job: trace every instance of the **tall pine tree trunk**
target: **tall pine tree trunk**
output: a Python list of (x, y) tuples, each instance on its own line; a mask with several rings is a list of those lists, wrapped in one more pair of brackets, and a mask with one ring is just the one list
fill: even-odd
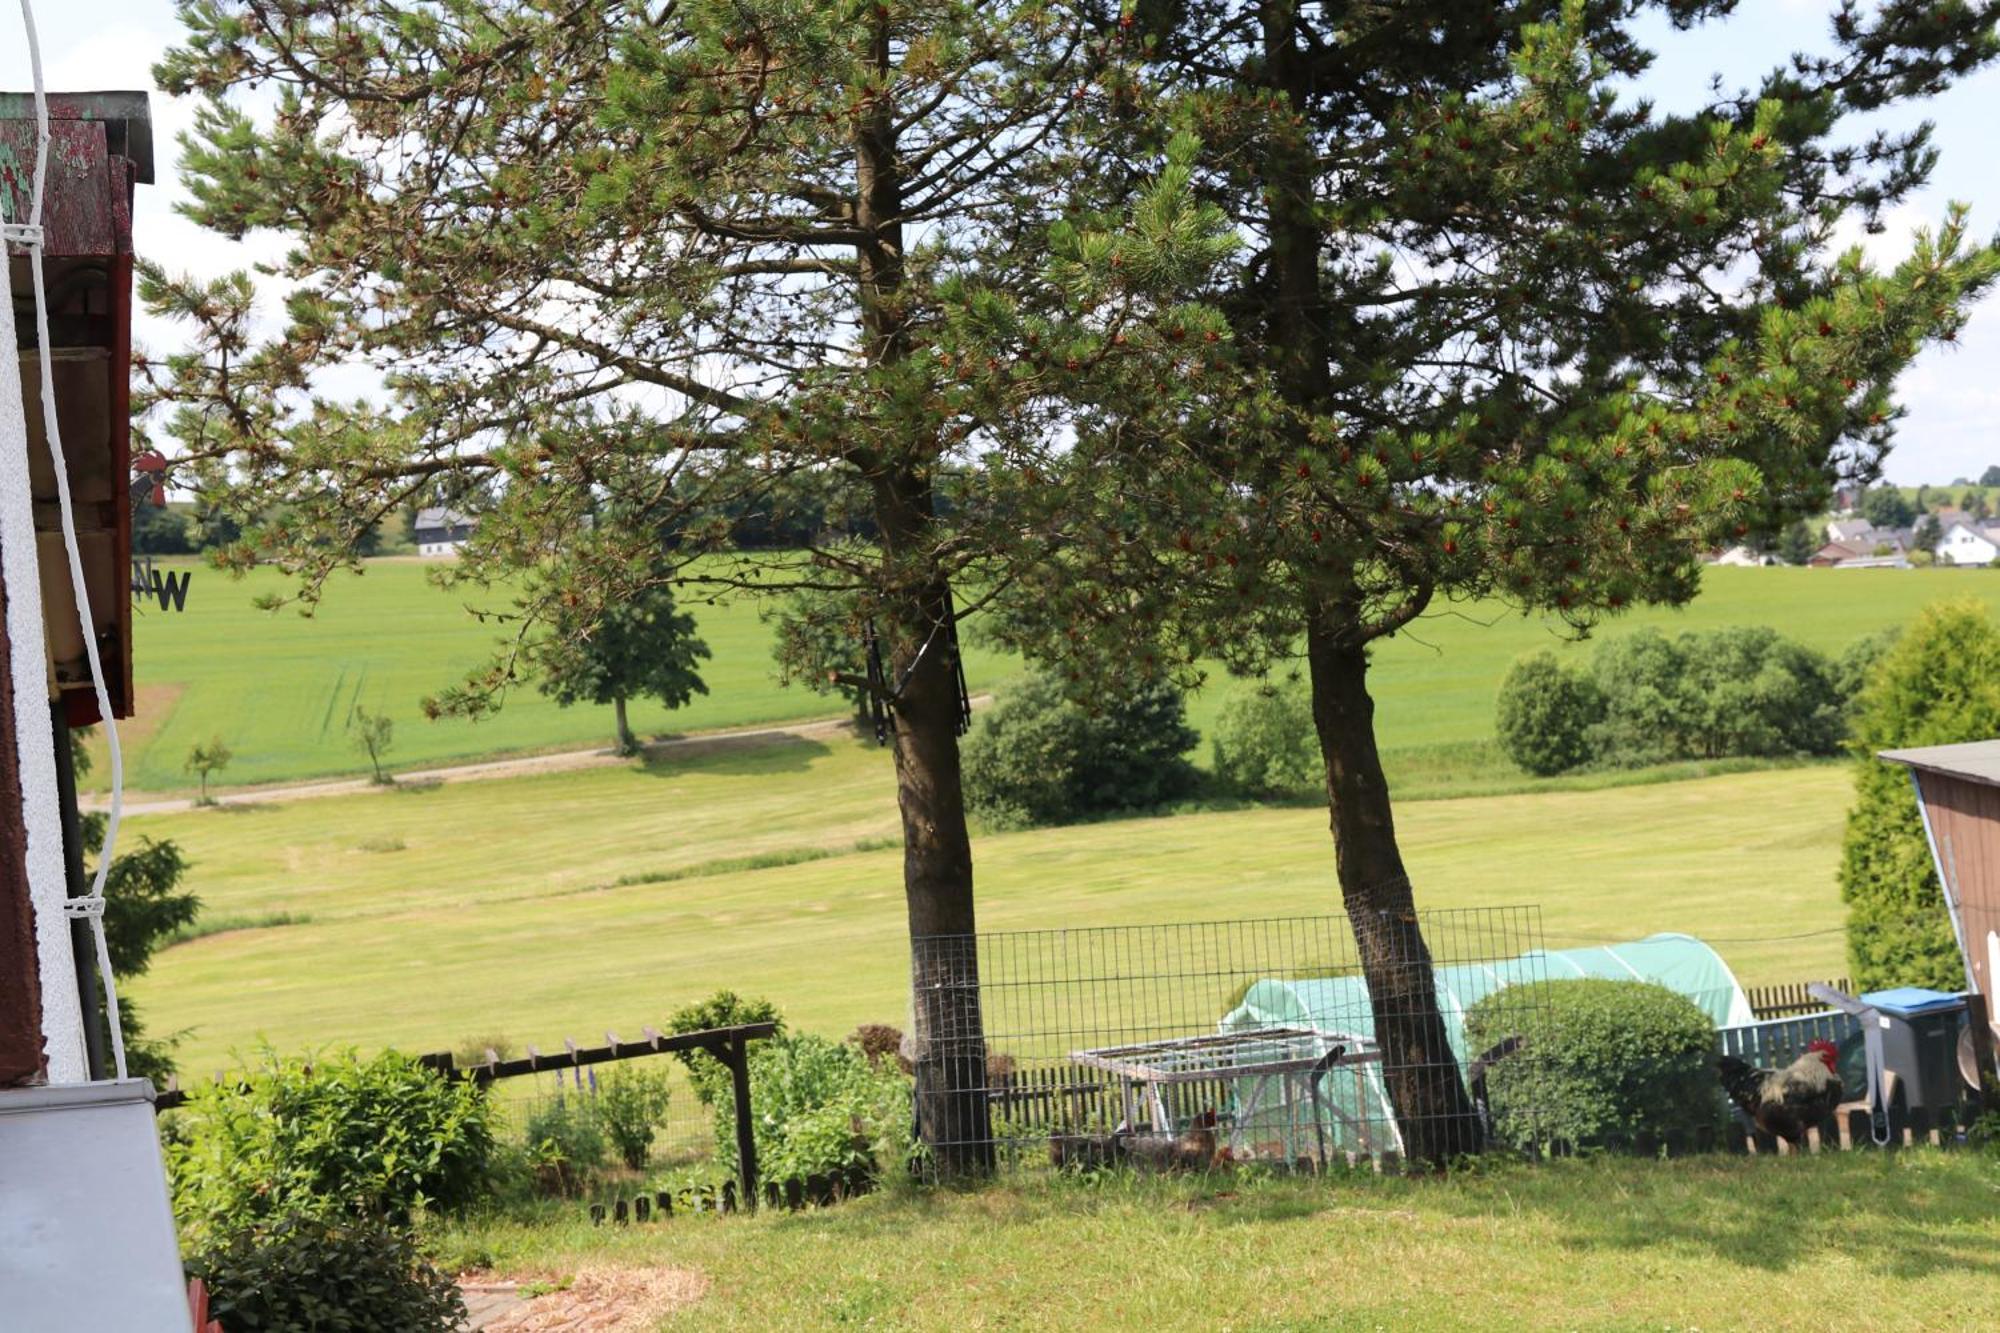
[[(1408, 1158), (1442, 1165), (1455, 1154), (1478, 1150), (1481, 1126), (1460, 1077), (1437, 1003), (1430, 954), (1421, 931), (1395, 837), (1389, 798), (1373, 733), (1373, 705), (1366, 688), (1367, 655), (1361, 609), (1342, 595), (1308, 593), (1307, 637), (1314, 717), (1323, 756), (1337, 872), (1371, 999), (1387, 1088)], [(1263, 340), (1285, 399), (1296, 408), (1300, 451), (1314, 447), (1306, 423), (1312, 416), (1337, 412), (1330, 368), (1335, 351), (1321, 268), (1324, 232), (1314, 207), (1319, 171), (1310, 139), (1274, 135), (1267, 142), (1262, 165), (1269, 203), (1269, 271), (1272, 282)], [(1260, 9), (1268, 85), (1302, 109), (1313, 93), (1297, 29), (1298, 0), (1263, 0)]]
[[(906, 909), (912, 948), (912, 1027), (917, 1126), (938, 1174), (949, 1177), (985, 1172), (993, 1163), (976, 949), (971, 849), (964, 811), (957, 729), (956, 678), (946, 636), (951, 588), (930, 553), (934, 515), (929, 470), (937, 462), (938, 442), (899, 440), (900, 456), (866, 459), (882, 546), (890, 686), (902, 691), (892, 705), (898, 797), (903, 826)], [(856, 120), (856, 227), (865, 239), (856, 248), (864, 356), (875, 366), (892, 365), (908, 357), (911, 343), (900, 294), (903, 285), (902, 182), (890, 88), (893, 72), (888, 10), (876, 10), (871, 60), (881, 80)], [(939, 936), (959, 937), (956, 944), (918, 943)]]
[(1338, 879), (1355, 937), (1370, 998), (1387, 1091), (1409, 1159), (1441, 1166), (1457, 1155), (1479, 1151), (1483, 1140), (1481, 1124), (1463, 1083), (1437, 1000), (1433, 963), (1415, 911), (1412, 889), (1399, 853), (1388, 792), (1373, 731), (1373, 703), (1367, 689), (1367, 648), (1340, 635), (1340, 614), (1318, 606), (1309, 614), (1307, 642), (1313, 713), (1324, 762)]

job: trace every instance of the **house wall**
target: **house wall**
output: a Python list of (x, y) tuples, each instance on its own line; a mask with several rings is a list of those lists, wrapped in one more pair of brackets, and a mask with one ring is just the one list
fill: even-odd
[(1962, 528), (1954, 528), (1940, 543), (1936, 550), (1939, 559), (1962, 565), (1987, 565), (2000, 555), (2000, 547), (1983, 537)]
[(1937, 772), (1919, 771), (1915, 774), (1924, 800), (1930, 835), (1947, 884), (1958, 898), (1961, 936), (1974, 987), (1988, 998), (1990, 1013), (2000, 1014), (2000, 1006), (1994, 1005), (1996, 980), (2000, 980), (2000, 789)]

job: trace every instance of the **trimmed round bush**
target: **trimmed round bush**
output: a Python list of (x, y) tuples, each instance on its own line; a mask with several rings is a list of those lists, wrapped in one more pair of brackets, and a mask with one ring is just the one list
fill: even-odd
[(1546, 649), (1515, 661), (1502, 683), (1497, 702), (1496, 725), (1502, 747), (1514, 764), (1535, 776), (1551, 776), (1582, 765), (1592, 758), (1591, 731), (1601, 722), (1606, 708), (1603, 694), (1587, 674), (1564, 666), (1552, 651)]
[(1220, 711), (1211, 744), (1215, 777), (1226, 788), (1259, 799), (1295, 794), (1320, 780), (1324, 772), (1308, 691), (1298, 683), (1264, 684), (1230, 699)]
[(1195, 793), (1200, 775), (1184, 757), (1200, 738), (1187, 724), (1181, 692), (1166, 683), (1139, 686), (1130, 695), (1095, 699), (1091, 708), (1068, 698), (1058, 680), (1045, 674), (1032, 676), (1005, 695), (984, 716), (962, 747), (964, 793), (968, 807), (995, 826), (1012, 827), (1059, 824), (1122, 812), (1154, 809)]
[(466, 1310), (454, 1281), (430, 1263), (407, 1234), (374, 1220), (334, 1222), (305, 1215), (294, 1215), (237, 1233), (224, 1242), (196, 1252), (188, 1262), (188, 1273), (203, 1280), (210, 1294), (210, 1315), (232, 1333), (384, 1333), (451, 1333), (465, 1326)]
[(1532, 996), (1515, 987), (1493, 993), (1467, 1011), (1465, 1029), (1468, 1052), (1483, 1052), (1513, 1035), (1523, 1039), (1519, 1051), (1496, 1062), (1486, 1076), (1494, 1140), (1517, 1149), (1640, 1151), (1701, 1146), (1720, 1130), (1724, 1114), (1715, 1062), (1715, 1031), (1707, 1015), (1689, 999), (1651, 982), (1579, 979), (1543, 983)]

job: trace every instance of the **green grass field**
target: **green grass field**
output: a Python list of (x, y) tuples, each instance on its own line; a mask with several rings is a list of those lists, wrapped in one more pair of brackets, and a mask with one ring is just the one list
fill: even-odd
[[(176, 837), (195, 866), (189, 877), (212, 924), (291, 918), (295, 923), (215, 933), (168, 949), (130, 986), (155, 1033), (188, 1029), (181, 1067), (200, 1075), (264, 1038), (287, 1050), (337, 1042), (427, 1050), (490, 1034), (553, 1048), (561, 1037), (635, 1031), (723, 985), (776, 998), (797, 1024), (839, 1036), (863, 1021), (902, 1022), (907, 1007), (900, 855), (889, 756), (870, 745), (793, 741), (685, 761), (134, 819), (132, 834)], [(1839, 916), (1833, 876), (1850, 779), (1844, 767), (1821, 765), (1650, 785), (1406, 803), (1398, 827), (1425, 907), (1539, 904), (1552, 948), (1681, 929), (1712, 938), (1746, 984), (1839, 973)], [(1337, 902), (1324, 809), (1297, 807), (1210, 812), (978, 837), (974, 852), (983, 929), (1213, 920), (1329, 912)]]
[(1582, 1329), (1977, 1330), (2000, 1324), (2000, 1169), (1975, 1154), (1916, 1150), (1817, 1157), (1570, 1161), (1429, 1179), (1114, 1178), (1097, 1184), (1051, 1181), (871, 1197), (823, 1211), (743, 1217), (683, 1216), (663, 1225), (594, 1229), (575, 1205), (551, 1209), (548, 1221), (462, 1225), (435, 1237), (445, 1261), (558, 1281), (586, 1266), (660, 1266), (693, 1271), (708, 1281), (705, 1296), (668, 1316), (660, 1327), (710, 1330), (839, 1327), (972, 1330), (1099, 1328), (1274, 1333), (1278, 1330)]
[[(391, 714), (397, 724), (392, 763), (405, 768), (505, 753), (600, 744), (608, 737), (608, 709), (561, 709), (530, 687), (513, 694), (498, 717), (481, 722), (423, 720), (417, 702), (484, 660), (498, 633), (464, 611), (464, 598), (432, 587), (424, 562), (371, 561), (364, 574), (337, 579), (315, 617), (257, 611), (251, 599), (284, 586), (276, 571), (258, 571), (239, 583), (208, 569), (197, 570), (185, 613), (147, 613), (136, 637), (141, 715), (127, 726), (129, 783), (138, 790), (167, 791), (192, 786), (181, 767), (191, 745), (220, 735), (237, 755), (222, 784), (268, 783), (366, 770), (344, 727), (356, 703)], [(1574, 651), (1555, 627), (1485, 604), (1439, 608), (1379, 650), (1375, 675), (1383, 744), (1393, 777), (1438, 782), (1451, 791), (1490, 789), (1512, 772), (1490, 747), (1493, 694), (1508, 665), (1521, 653), (1546, 645)], [(1973, 596), (2000, 610), (2000, 575), (1978, 570), (1866, 571), (1714, 568), (1691, 608), (1636, 612), (1600, 631), (1612, 635), (1645, 623), (1675, 629), (1766, 623), (1829, 652), (1944, 597)], [(632, 722), (641, 732), (692, 731), (827, 716), (840, 705), (774, 681), (769, 627), (753, 602), (742, 600), (695, 609), (714, 656), (704, 669), (711, 693), (678, 712), (636, 704)], [(974, 690), (988, 689), (1020, 669), (1011, 659), (974, 650), (967, 670)], [(1238, 683), (1220, 679), (1190, 700), (1191, 719), (1204, 728)]]

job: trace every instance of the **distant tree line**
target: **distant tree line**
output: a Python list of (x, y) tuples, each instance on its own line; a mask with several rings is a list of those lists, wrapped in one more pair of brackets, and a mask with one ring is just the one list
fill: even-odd
[(1512, 761), (1529, 774), (1548, 776), (1584, 767), (1628, 767), (1681, 760), (1744, 757), (1828, 756), (1839, 753), (1848, 733), (1847, 710), (1893, 636), (1879, 635), (1861, 639), (1836, 660), (1763, 627), (1734, 627), (1669, 637), (1652, 628), (1600, 643), (1587, 665), (1567, 662), (1548, 649), (1523, 658), (1510, 670), (1499, 691), (1495, 722), (1502, 747)]

